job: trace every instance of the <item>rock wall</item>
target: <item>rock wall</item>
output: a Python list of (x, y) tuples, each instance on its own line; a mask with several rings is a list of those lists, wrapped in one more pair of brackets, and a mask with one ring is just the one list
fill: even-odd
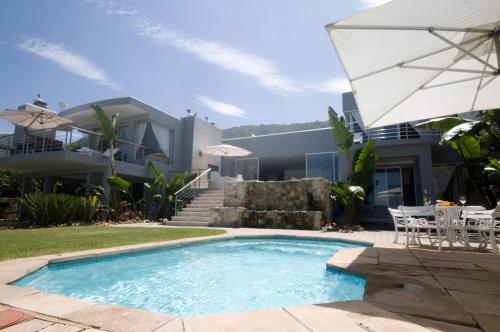
[(217, 208), (211, 209), (211, 222), (212, 226), (237, 227), (256, 227), (302, 229), (318, 229), (329, 220), (331, 211), (330, 182), (322, 178), (300, 180), (278, 181), (254, 181), (232, 182), (225, 184), (224, 203), (224, 208)]

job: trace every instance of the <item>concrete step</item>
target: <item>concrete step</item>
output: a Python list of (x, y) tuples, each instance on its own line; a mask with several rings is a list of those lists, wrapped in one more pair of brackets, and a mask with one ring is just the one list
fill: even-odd
[(169, 222), (165, 222), (164, 225), (171, 226), (177, 226), (196, 227), (209, 227), (209, 222), (197, 221), (167, 221)]
[(189, 206), (182, 209), (182, 212), (209, 212), (209, 208), (203, 208)]
[(185, 211), (184, 208), (182, 211), (178, 212), (177, 216), (190, 216), (194, 218), (192, 219), (199, 217), (209, 217), (210, 215), (208, 211), (204, 211), (200, 212), (196, 211), (196, 212), (189, 211)]
[(210, 217), (186, 216), (176, 215), (178, 216), (173, 216), (172, 220), (175, 221), (188, 221), (205, 222), (210, 222)]
[(187, 208), (207, 208), (207, 209), (215, 207), (221, 207), (224, 205), (222, 204), (198, 203), (194, 202), (196, 203), (192, 203), (188, 205), (187, 204)]
[(225, 201), (223, 199), (205, 198), (201, 198), (200, 197), (193, 199), (192, 202), (208, 203), (212, 203), (221, 204)]
[(202, 194), (201, 195), (196, 197), (195, 199), (209, 199), (222, 200), (225, 198), (222, 196), (206, 196)]

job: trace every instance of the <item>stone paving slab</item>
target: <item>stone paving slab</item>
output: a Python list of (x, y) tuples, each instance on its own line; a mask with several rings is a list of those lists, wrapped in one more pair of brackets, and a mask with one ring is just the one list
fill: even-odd
[(154, 331), (155, 332), (184, 332), (184, 327), (183, 322), (181, 318), (177, 318), (167, 323)]
[(346, 331), (357, 331), (361, 332), (372, 331), (399, 332), (428, 332), (429, 330), (409, 321), (401, 316), (378, 308), (368, 303), (360, 301), (353, 301), (319, 305), (311, 305), (288, 308), (285, 309), (312, 331), (317, 332)]
[[(475, 323), (470, 314), (455, 300), (446, 294), (441, 294), (434, 292), (423, 291), (421, 290), (413, 291), (393, 289), (380, 289), (382, 290), (365, 295), (365, 300), (381, 308), (392, 312), (411, 315), (465, 325), (474, 326)], [(369, 287), (366, 292), (370, 292)]]
[(15, 307), (51, 316), (61, 317), (75, 311), (96, 305), (93, 302), (69, 297), (42, 293), (36, 293), (28, 295), (2, 302)]
[(172, 315), (152, 312), (136, 309), (104, 304), (99, 304), (86, 307), (63, 316), (63, 318), (76, 322), (82, 323), (107, 330), (124, 332), (145, 331), (152, 331), (169, 322), (176, 318)]
[(475, 314), (481, 314), (500, 315), (500, 296), (466, 292), (456, 291), (449, 291), (453, 298), (455, 298), (460, 304), (463, 307), (468, 311)]
[(427, 268), (428, 271), (437, 277), (441, 277), (463, 279), (467, 279), (472, 281), (469, 282), (475, 282), (471, 280), (493, 281), (500, 282), (500, 276), (498, 276), (493, 273), (487, 271), (471, 270), (465, 270), (450, 268)]
[(428, 329), (433, 332), (482, 332), (479, 329), (472, 327), (454, 324), (441, 321), (434, 320), (422, 318), (410, 315), (402, 315), (407, 319), (416, 323)]
[(230, 332), (228, 331), (249, 332), (259, 331), (264, 332), (312, 332), (306, 327), (283, 309), (268, 309), (266, 310), (261, 310), (237, 313), (211, 315), (209, 316), (188, 317), (183, 319), (185, 332)]
[(56, 323), (40, 331), (41, 332), (80, 332), (84, 330), (83, 328), (79, 327)]
[(33, 294), (39, 293), (39, 291), (33, 289), (27, 288), (8, 285), (4, 285), (0, 284), (0, 303), (8, 304), (12, 301), (25, 296)]
[(466, 270), (481, 270), (481, 268), (474, 264), (467, 262), (448, 261), (440, 260), (436, 260), (422, 259), (421, 262), (425, 267), (447, 268), (461, 269)]
[(446, 289), (450, 290), (454, 290), (466, 292), (487, 294), (496, 295), (500, 296), (500, 280), (494, 281), (485, 281), (477, 280), (473, 281), (465, 279), (454, 278), (435, 276), (438, 280)]
[(51, 322), (46, 321), (38, 319), (31, 319), (33, 320), (26, 321), (22, 323), (12, 326), (2, 330), (2, 332), (38, 332), (43, 330), (44, 329), (54, 324)]
[(481, 328), (484, 332), (498, 332), (500, 329), (500, 316), (495, 315), (483, 314), (473, 314), (473, 315), (475, 319), (478, 323)]

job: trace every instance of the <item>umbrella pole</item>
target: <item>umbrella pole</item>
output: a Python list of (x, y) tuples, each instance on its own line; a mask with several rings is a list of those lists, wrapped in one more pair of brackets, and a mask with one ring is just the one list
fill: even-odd
[(500, 26), (498, 26), (495, 30), (492, 37), (494, 41), (496, 51), (497, 61), (497, 74), (499, 74), (500, 72)]

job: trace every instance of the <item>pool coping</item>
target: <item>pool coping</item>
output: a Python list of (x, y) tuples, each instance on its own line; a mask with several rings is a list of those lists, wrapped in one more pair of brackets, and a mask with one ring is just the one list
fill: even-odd
[[(380, 282), (377, 278), (371, 278), (369, 270), (379, 265), (379, 250), (386, 248), (408, 250), (404, 246), (384, 243), (351, 240), (333, 237), (285, 234), (253, 234), (249, 235), (231, 234), (226, 234), (138, 244), (98, 249), (9, 260), (0, 262), (0, 304), (49, 316), (59, 319), (113, 331), (124, 331), (121, 321), (126, 317), (134, 318), (134, 323), (141, 325), (141, 330), (161, 331), (169, 325), (173, 330), (184, 331), (183, 319), (196, 319), (196, 317), (224, 317), (231, 314), (217, 314), (204, 316), (184, 317), (179, 317), (166, 313), (159, 313), (138, 309), (94, 302), (66, 296), (51, 294), (29, 288), (7, 285), (29, 274), (50, 264), (77, 261), (77, 260), (107, 257), (130, 253), (166, 248), (175, 246), (241, 238), (274, 238), (279, 237), (337, 241), (362, 244), (366, 247), (344, 248), (339, 250), (325, 262), (327, 267), (339, 270), (366, 278), (365, 294), (367, 288)], [(398, 314), (383, 310), (364, 301), (349, 301), (355, 302), (369, 312), (378, 310), (383, 312), (382, 316), (389, 314), (396, 315), (399, 320), (411, 322)], [(312, 304), (298, 307), (276, 308), (288, 312), (297, 308), (317, 307), (322, 304)], [(239, 313), (251, 315), (274, 310), (264, 309)], [(474, 321), (465, 319), (461, 322), (460, 318), (456, 323), (471, 326), (475, 325)], [(337, 307), (349, 302), (338, 302), (331, 304), (323, 304)], [(418, 286), (427, 287), (425, 283), (414, 281)]]

